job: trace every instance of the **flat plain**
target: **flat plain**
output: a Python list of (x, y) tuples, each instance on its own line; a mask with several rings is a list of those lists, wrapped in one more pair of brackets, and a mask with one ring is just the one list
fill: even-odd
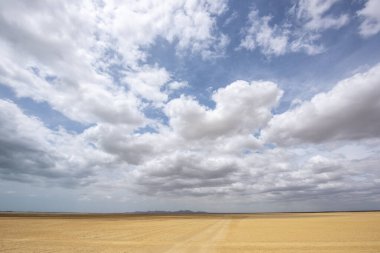
[(338, 253), (380, 253), (380, 212), (339, 212), (335, 213), (280, 213), (258, 214), (205, 214), (171, 215), (87, 214), (56, 214), (0, 213), (0, 252), (112, 252), (145, 253), (218, 252), (222, 253), (243, 252), (252, 252), (267, 253), (271, 252), (288, 253), (309, 252)]

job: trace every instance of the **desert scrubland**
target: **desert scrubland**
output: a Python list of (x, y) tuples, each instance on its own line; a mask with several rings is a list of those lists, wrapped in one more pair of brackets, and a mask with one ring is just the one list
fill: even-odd
[(307, 252), (352, 253), (363, 252), (380, 253), (380, 212), (345, 212), (343, 213), (293, 213), (210, 215), (206, 214), (188, 215), (97, 215), (43, 214), (22, 214), (6, 213), (0, 214), (0, 252), (126, 252), (130, 253), (137, 252), (165, 253), (186, 252), (219, 252), (223, 253), (242, 252), (256, 252), (265, 253), (273, 252), (288, 253)]

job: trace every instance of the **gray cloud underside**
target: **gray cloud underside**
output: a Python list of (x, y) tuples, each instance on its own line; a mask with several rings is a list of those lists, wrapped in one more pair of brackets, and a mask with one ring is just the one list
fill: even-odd
[(28, 182), (40, 182), (47, 178), (48, 185), (50, 182), (69, 187), (88, 184), (94, 182), (95, 168), (107, 166), (107, 162), (111, 162), (107, 155), (102, 152), (95, 150), (80, 140), (80, 136), (74, 136), (62, 130), (58, 131), (53, 131), (47, 128), (36, 118), (25, 115), (14, 103), (0, 99), (0, 177), (4, 179)]

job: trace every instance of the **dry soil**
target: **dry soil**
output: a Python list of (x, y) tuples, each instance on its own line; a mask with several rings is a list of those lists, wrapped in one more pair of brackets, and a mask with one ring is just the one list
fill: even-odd
[(288, 253), (309, 252), (338, 253), (380, 253), (380, 212), (362, 212), (352, 213), (344, 212), (342, 213), (296, 213), (257, 214), (213, 215), (96, 215), (54, 214), (0, 214), (0, 252), (115, 252), (174, 253), (189, 252), (193, 253), (202, 252), (219, 252), (223, 253), (242, 252), (252, 252), (267, 253), (271, 252)]

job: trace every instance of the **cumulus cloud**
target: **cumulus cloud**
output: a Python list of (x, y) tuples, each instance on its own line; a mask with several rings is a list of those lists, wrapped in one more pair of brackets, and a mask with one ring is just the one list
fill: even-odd
[(169, 90), (169, 91), (173, 91), (177, 90), (182, 89), (189, 86), (189, 84), (187, 82), (183, 81), (172, 81), (174, 82), (170, 82), (167, 86)]
[[(231, 154), (206, 153), (202, 150), (184, 151), (180, 150), (160, 156), (144, 164), (132, 174), (135, 179), (134, 190), (141, 194), (164, 196), (211, 196), (242, 198), (249, 198), (252, 202), (263, 201), (303, 201), (321, 198), (325, 200), (332, 200), (338, 196), (347, 199), (353, 196), (359, 196), (363, 199), (370, 199), (377, 190), (379, 183), (379, 175), (375, 161), (379, 161), (377, 157), (368, 157), (364, 159), (352, 159), (348, 157), (332, 155), (311, 155), (307, 160), (298, 156), (296, 151), (292, 149), (283, 150), (279, 148), (258, 153), (253, 153), (242, 156)], [(316, 150), (308, 148), (311, 154), (315, 154)]]
[(170, 75), (164, 68), (152, 67), (146, 65), (141, 67), (137, 71), (126, 73), (124, 80), (128, 85), (132, 91), (146, 99), (157, 102), (162, 102), (167, 100), (168, 96), (161, 90), (164, 85), (170, 80)]
[(376, 34), (380, 31), (380, 5), (379, 1), (373, 0), (368, 0), (365, 4), (364, 8), (362, 9), (357, 12), (358, 16), (362, 19), (362, 21), (359, 27), (359, 34), (364, 37), (368, 37), (372, 36)]
[(39, 182), (41, 178), (47, 178), (53, 182), (61, 185), (70, 186), (85, 185), (94, 182), (94, 178), (97, 172), (96, 168), (100, 166), (112, 163), (113, 157), (86, 144), (80, 137), (71, 135), (63, 130), (53, 131), (45, 127), (39, 119), (25, 115), (17, 105), (10, 101), (0, 99), (0, 178), (8, 180), (14, 180), (24, 182)]
[(337, 16), (328, 13), (338, 0), (305, 0), (297, 3), (289, 10), (286, 20), (278, 24), (274, 23), (273, 17), (269, 15), (261, 16), (257, 9), (252, 9), (249, 14), (247, 23), (243, 30), (243, 36), (239, 48), (243, 48), (252, 51), (256, 49), (260, 50), (265, 56), (276, 56), (283, 55), (290, 52), (304, 52), (310, 55), (318, 54), (324, 51), (323, 47), (320, 43), (321, 34), (324, 30), (341, 28), (349, 22), (349, 18), (347, 14), (342, 14)]
[[(225, 1), (199, 1), (191, 2), (184, 1), (169, 2), (159, 4), (153, 1), (142, 1), (126, 4), (110, 1), (101, 5), (94, 2), (36, 3), (32, 4), (28, 1), (10, 2), (2, 2), (0, 7), (1, 11), (0, 26), (1, 37), (0, 42), (2, 60), (0, 64), (1, 83), (9, 86), (21, 97), (30, 97), (37, 101), (45, 101), (69, 118), (86, 124), (100, 122), (119, 123), (141, 126), (147, 122), (141, 110), (141, 101), (135, 96), (141, 96), (152, 101), (165, 101), (168, 96), (160, 88), (170, 80), (170, 73), (162, 67), (145, 65), (139, 66), (146, 58), (145, 48), (153, 44), (156, 38), (161, 37), (177, 45), (179, 52), (188, 51), (201, 54), (206, 58), (222, 54), (228, 39), (225, 35), (217, 33), (215, 27), (215, 18), (227, 9)], [(113, 82), (114, 75), (110, 73), (116, 65), (119, 69), (131, 92)], [(133, 24), (127, 20), (134, 20)]]
[(171, 127), (182, 136), (189, 139), (206, 138), (216, 138), (223, 135), (242, 133), (254, 133), (255, 130), (263, 126), (271, 118), (271, 110), (276, 104), (282, 95), (282, 91), (273, 82), (255, 82), (237, 81), (225, 87), (219, 89), (212, 94), (212, 99), (215, 103), (215, 108), (211, 109), (199, 104), (194, 98), (183, 96), (179, 98), (171, 100), (164, 109), (166, 114), (169, 118)]
[[(166, 106), (180, 114), (181, 119), (181, 126), (175, 125), (156, 124), (154, 132), (135, 133), (132, 128), (123, 128), (119, 126), (108, 124), (99, 124), (85, 130), (83, 134), (87, 140), (94, 144), (99, 148), (118, 157), (119, 160), (132, 165), (143, 165), (147, 162), (155, 161), (158, 157), (163, 157), (169, 154), (181, 151), (187, 152), (188, 151), (199, 150), (200, 153), (208, 154), (227, 155), (235, 155), (239, 156), (245, 152), (251, 152), (262, 145), (254, 135), (258, 127), (270, 117), (270, 112), (271, 104), (274, 104), (276, 99), (276, 93), (282, 94), (273, 83), (268, 83), (269, 88), (273, 88), (274, 94), (268, 95), (269, 91), (256, 92), (255, 97), (257, 101), (248, 101), (254, 98), (253, 94), (248, 94), (246, 89), (236, 90), (236, 96), (247, 96), (246, 105), (238, 105), (236, 99), (229, 102), (227, 98), (224, 102), (218, 105), (219, 107), (228, 105), (230, 109), (223, 109), (223, 115), (219, 116), (214, 120), (214, 116), (206, 116), (213, 120), (208, 120), (201, 122), (192, 121), (186, 117), (186, 121), (183, 117), (193, 108), (183, 108), (171, 103), (176, 101), (180, 103), (185, 102), (183, 97), (170, 101)], [(249, 120), (241, 119), (242, 115), (236, 117), (237, 111), (245, 111), (252, 117)], [(199, 133), (194, 130), (196, 124), (202, 124), (203, 129)], [(232, 111), (234, 106), (240, 106), (235, 112), (235, 115)], [(197, 107), (201, 107), (196, 100), (192, 100)], [(240, 82), (248, 87), (249, 82)], [(226, 124), (219, 128), (215, 128), (219, 124)], [(262, 88), (267, 83), (260, 83)], [(217, 94), (219, 91), (223, 92), (223, 88), (214, 93)], [(232, 122), (237, 119), (241, 120), (238, 122)], [(227, 121), (232, 121), (228, 125)], [(260, 85), (255, 88), (259, 89)], [(230, 114), (226, 113), (231, 110)], [(221, 99), (217, 99), (218, 103)]]
[[(147, 0), (144, 1), (125, 3), (117, 1), (108, 1), (103, 9), (104, 13), (104, 25), (113, 36), (118, 38), (118, 44), (119, 50), (123, 56), (131, 58), (132, 63), (136, 61), (134, 58), (145, 57), (144, 53), (139, 47), (141, 46), (146, 47), (152, 44), (157, 37), (159, 36), (176, 45), (179, 54), (188, 51), (195, 53), (200, 53), (203, 58), (214, 57), (223, 53), (224, 47), (227, 44), (228, 38), (216, 30), (216, 17), (227, 11), (227, 6), (226, 1), (221, 0), (215, 1), (204, 0), (190, 1), (169, 1), (159, 2)], [(133, 24), (128, 21), (134, 20)]]
[(155, 157), (162, 148), (167, 148), (164, 146), (159, 146), (164, 144), (168, 139), (161, 135), (149, 133), (141, 134), (133, 134), (132, 129), (108, 124), (99, 124), (87, 129), (83, 134), (84, 138), (88, 141), (94, 144), (98, 148), (118, 157), (119, 161), (124, 161), (129, 164), (136, 165), (140, 164), (147, 159)]
[(163, 193), (176, 195), (182, 193), (186, 193), (195, 195), (210, 194), (217, 193), (223, 189), (217, 187), (225, 187), (237, 180), (232, 180), (233, 175), (237, 170), (236, 163), (233, 159), (226, 157), (210, 157), (206, 158), (202, 153), (178, 152), (154, 160), (147, 163), (137, 172), (137, 176), (138, 184), (144, 186), (141, 190), (143, 190), (147, 193)]
[[(296, 201), (320, 198), (328, 199), (333, 196), (347, 197), (360, 194), (370, 198), (378, 185), (378, 176), (375, 163), (369, 161), (377, 158), (352, 158), (348, 152), (346, 156), (332, 149), (330, 153), (321, 155), (319, 150), (311, 147), (305, 147), (306, 153), (302, 153), (292, 148), (284, 149), (280, 148), (268, 149), (252, 134), (271, 119), (270, 110), (277, 102), (282, 93), (275, 84), (267, 82), (250, 82), (238, 81), (214, 92), (212, 98), (215, 103), (214, 109), (200, 105), (194, 98), (182, 97), (170, 101), (165, 109), (170, 121), (168, 127), (159, 128), (157, 133), (149, 133), (129, 135), (120, 135), (115, 128), (114, 139), (97, 131), (93, 136), (98, 140), (98, 145), (125, 162), (136, 166), (128, 174), (133, 183), (131, 189), (140, 194), (164, 196), (190, 196), (249, 197), (253, 201), (270, 201), (283, 200)], [(363, 175), (371, 180), (362, 182)], [(245, 117), (248, 121), (242, 120), (241, 117)], [(364, 166), (372, 168), (367, 170)]]
[[(370, 198), (379, 186), (378, 159), (375, 155), (362, 158), (353, 158), (344, 150), (334, 151), (321, 155), (319, 151), (312, 147), (302, 148), (302, 151), (291, 148), (267, 148), (251, 134), (269, 119), (268, 113), (277, 101), (281, 93), (275, 84), (264, 82), (247, 82), (239, 81), (215, 92), (212, 97), (216, 103), (215, 109), (208, 109), (202, 112), (221, 110), (227, 118), (231, 116), (229, 106), (237, 106), (250, 117), (249, 121), (240, 121), (238, 125), (233, 124), (221, 131), (217, 128), (215, 135), (209, 127), (201, 136), (188, 136), (172, 127), (163, 125), (157, 128), (157, 132), (134, 133), (132, 128), (105, 123), (90, 127), (81, 134), (73, 135), (62, 130), (54, 131), (46, 128), (38, 119), (27, 116), (12, 102), (2, 100), (1, 107), (1, 153), (1, 177), (6, 180), (35, 181), (41, 178), (46, 178), (59, 184), (72, 187), (90, 184), (101, 187), (123, 189), (127, 188), (139, 194), (163, 196), (216, 196), (226, 198), (247, 198), (251, 201), (297, 201), (321, 198), (328, 199), (338, 196), (343, 197), (359, 195), (363, 198)], [(237, 100), (243, 103), (236, 105)], [(244, 128), (237, 127), (240, 123)]]
[(42, 123), (36, 119), (30, 118), (24, 115), (15, 104), (9, 101), (0, 100), (0, 119), (1, 125), (0, 129), (1, 133), (0, 158), (1, 175), (7, 177), (12, 177), (12, 174), (31, 172), (29, 174), (43, 174), (54, 162), (54, 157), (49, 155), (44, 149), (48, 144), (48, 140), (43, 136), (49, 136), (49, 131), (43, 127)]
[(94, 35), (96, 31), (96, 17), (94, 7), (88, 4), (55, 3), (50, 5), (40, 4), (31, 4), (27, 1), (22, 1), (15, 3), (1, 3), (1, 54), (2, 60), (0, 64), (1, 83), (9, 86), (21, 97), (29, 97), (37, 101), (45, 101), (69, 118), (84, 123), (93, 123), (100, 121), (138, 125), (144, 123), (144, 117), (139, 110), (139, 102), (133, 95), (128, 93), (122, 88), (115, 86), (108, 75), (99, 72), (93, 66), (103, 53), (103, 49), (101, 44)]
[(284, 113), (274, 116), (269, 123), (263, 134), (264, 138), (282, 145), (307, 142), (314, 143), (319, 143), (327, 141), (342, 140), (355, 140), (369, 138), (380, 138), (380, 65), (376, 65), (365, 73), (359, 73), (338, 83), (334, 88), (327, 92), (318, 94), (309, 101), (305, 101), (295, 108)]

